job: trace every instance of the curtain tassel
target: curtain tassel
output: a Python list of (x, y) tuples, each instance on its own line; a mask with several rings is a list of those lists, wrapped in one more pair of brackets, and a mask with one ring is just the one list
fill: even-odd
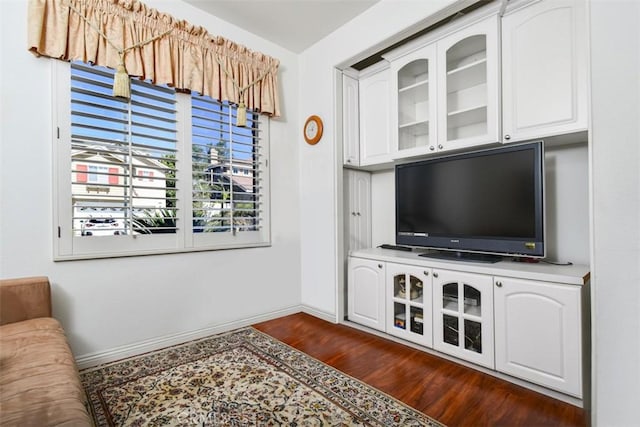
[(118, 97), (129, 99), (131, 94), (130, 93), (130, 78), (127, 72), (123, 60), (117, 65), (117, 70), (114, 77), (113, 92), (113, 96)]
[(237, 116), (236, 125), (239, 127), (245, 127), (246, 125), (246, 107), (244, 103), (245, 102), (240, 102), (237, 109)]

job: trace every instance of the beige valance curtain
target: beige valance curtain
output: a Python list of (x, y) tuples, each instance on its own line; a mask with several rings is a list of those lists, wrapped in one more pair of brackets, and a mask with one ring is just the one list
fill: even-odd
[(29, 50), (38, 56), (42, 55), (63, 60), (78, 60), (116, 69), (120, 61), (118, 50), (124, 51), (124, 64), (128, 74), (158, 84), (167, 84), (178, 89), (195, 91), (221, 101), (243, 104), (250, 109), (273, 116), (280, 116), (277, 83), (278, 60), (220, 37), (212, 36), (204, 28), (190, 24), (148, 7), (136, 0), (29, 0), (28, 44)]

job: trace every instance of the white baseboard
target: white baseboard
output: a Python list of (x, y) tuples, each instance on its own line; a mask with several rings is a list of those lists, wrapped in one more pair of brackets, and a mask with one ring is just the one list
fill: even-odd
[(306, 305), (302, 305), (301, 310), (302, 312), (329, 322), (334, 323), (339, 323), (337, 319), (335, 314), (328, 313)]
[(335, 323), (335, 318), (326, 318), (324, 313), (316, 312), (308, 312), (307, 308), (298, 305), (256, 316), (192, 331), (159, 337), (99, 352), (82, 355), (76, 358), (78, 369), (84, 369), (115, 361), (167, 347), (218, 334), (276, 318), (298, 313), (302, 311)]

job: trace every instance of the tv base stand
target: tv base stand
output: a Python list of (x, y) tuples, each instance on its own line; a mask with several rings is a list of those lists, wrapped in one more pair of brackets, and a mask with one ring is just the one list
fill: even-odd
[(583, 397), (583, 355), (588, 360), (588, 348), (583, 349), (583, 334), (588, 334), (589, 267), (585, 265), (560, 266), (540, 263), (515, 262), (508, 258), (491, 264), (474, 262), (455, 256), (444, 259), (425, 257), (418, 253), (377, 248), (350, 252), (347, 287), (349, 320), (410, 342), (578, 399)]
[(430, 252), (421, 253), (419, 256), (427, 258), (431, 258), (449, 261), (460, 261), (482, 263), (495, 263), (504, 259), (502, 256), (489, 254), (477, 253), (471, 253), (455, 251), (428, 251)]

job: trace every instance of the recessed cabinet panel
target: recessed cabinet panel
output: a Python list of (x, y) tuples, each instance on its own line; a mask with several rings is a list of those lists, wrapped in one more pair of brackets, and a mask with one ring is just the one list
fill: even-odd
[(349, 258), (349, 268), (347, 288), (348, 290), (348, 318), (352, 321), (381, 331), (385, 331), (385, 267), (383, 262), (354, 258)]
[(389, 69), (387, 68), (360, 79), (359, 83), (360, 143), (360, 166), (366, 166), (390, 161), (393, 150), (390, 124), (392, 111), (389, 100), (390, 94), (390, 86)]
[(517, 141), (546, 136), (587, 130), (587, 40), (585, 2), (581, 0), (538, 1), (507, 13), (503, 19), (502, 56), (503, 94), (503, 138), (508, 141)]
[(582, 395), (581, 369), (581, 332), (580, 287), (496, 277), (494, 290), (495, 304), (496, 370), (519, 377), (544, 386), (579, 397)]
[(347, 245), (347, 251), (371, 247), (371, 238), (372, 233), (371, 226), (371, 176), (369, 172), (353, 170), (345, 170), (344, 178), (346, 187), (345, 196), (345, 235), (348, 236)]
[(432, 347), (432, 299), (431, 274), (430, 270), (401, 264), (387, 263), (386, 268), (387, 296), (387, 333), (428, 347)]
[(350, 76), (343, 74), (343, 160), (345, 165), (354, 166), (359, 166), (360, 162), (359, 154), (360, 146), (359, 123), (359, 95), (358, 80)]

